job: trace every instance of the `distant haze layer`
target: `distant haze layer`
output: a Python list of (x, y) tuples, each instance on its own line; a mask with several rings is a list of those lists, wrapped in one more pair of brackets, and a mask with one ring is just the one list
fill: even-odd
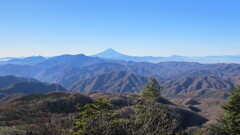
[[(168, 57), (158, 56), (159, 57), (153, 56), (139, 56), (127, 55), (114, 50), (115, 49), (110, 48), (101, 52), (90, 56), (91, 57), (96, 57), (105, 59), (120, 60), (130, 61), (141, 62), (149, 62), (156, 63), (166, 61), (181, 61), (190, 62), (209, 63), (240, 63), (240, 55), (235, 55), (237, 56), (232, 55), (220, 56), (203, 56), (199, 57), (195, 56), (185, 56), (173, 55)], [(18, 58), (14, 57), (0, 58), (0, 64), (32, 64), (40, 62), (52, 57), (33, 56), (30, 57), (20, 57)]]

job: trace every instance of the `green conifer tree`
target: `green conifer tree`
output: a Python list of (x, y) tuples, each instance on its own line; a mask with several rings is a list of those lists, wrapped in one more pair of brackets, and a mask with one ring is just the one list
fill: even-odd
[(233, 92), (231, 93), (226, 105), (222, 106), (222, 107), (224, 111), (223, 115), (221, 116), (219, 120), (218, 121), (222, 124), (219, 126), (217, 126), (217, 128), (219, 132), (219, 134), (224, 135), (240, 135), (240, 86), (237, 86)]
[(126, 112), (128, 117), (122, 117), (118, 114), (116, 110), (114, 110), (109, 100), (103, 99), (99, 99), (95, 100), (93, 104), (88, 104), (84, 106), (79, 107), (80, 111), (79, 117), (76, 119), (74, 128), (71, 133), (73, 135), (146, 135), (166, 135), (177, 134), (176, 129), (178, 125), (177, 121), (175, 119), (175, 115), (169, 110), (168, 106), (157, 102), (157, 99), (161, 97), (160, 91), (163, 87), (158, 85), (157, 80), (153, 78), (150, 78), (148, 84), (146, 84), (144, 89), (141, 94), (139, 98), (136, 98), (136, 102), (131, 106), (129, 106), (130, 112)]

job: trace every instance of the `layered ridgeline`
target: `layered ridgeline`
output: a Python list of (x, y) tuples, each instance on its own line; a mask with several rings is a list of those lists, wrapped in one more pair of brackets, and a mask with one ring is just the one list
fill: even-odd
[[(217, 98), (226, 98), (228, 97), (228, 93), (233, 90), (236, 85), (240, 84), (240, 81), (235, 79), (238, 77), (230, 78), (222, 78), (214, 76), (198, 76), (196, 77), (188, 77), (172, 80), (164, 82), (162, 85), (165, 87), (163, 93), (170, 95), (176, 95), (184, 97), (198, 97)], [(234, 81), (231, 80), (236, 80)]]
[[(236, 79), (238, 77), (232, 78), (223, 78), (212, 76), (201, 76), (199, 77), (188, 77), (177, 79), (160, 81), (161, 85), (165, 88), (162, 91), (163, 94), (171, 96), (172, 95), (180, 97), (193, 97), (218, 98), (225, 99), (228, 97), (228, 93), (233, 90), (236, 85), (240, 83), (240, 81)], [(140, 93), (144, 85), (147, 81), (147, 78), (128, 72), (124, 71), (116, 71), (96, 76), (91, 78), (85, 79), (78, 81), (68, 88), (71, 91), (76, 92), (89, 93), (93, 91), (106, 92), (126, 93), (127, 92)], [(231, 80), (236, 80), (234, 81)]]
[[(10, 61), (18, 61), (16, 60), (11, 60), (6, 62), (0, 66), (0, 75), (12, 75), (17, 76), (30, 77), (35, 78), (41, 81), (46, 81), (51, 82), (56, 81), (60, 81), (67, 78), (77, 74), (81, 76), (79, 79), (83, 79), (104, 73), (120, 70), (129, 71), (134, 73), (138, 75), (147, 77), (151, 76), (162, 79), (167, 79), (180, 78), (188, 76), (199, 76), (210, 75), (222, 77), (229, 77), (236, 76), (240, 75), (240, 68), (239, 64), (202, 64), (194, 62), (166, 62), (156, 63), (138, 62), (134, 62), (119, 60), (105, 59), (106, 57), (99, 58), (97, 57), (89, 57), (82, 54), (77, 55), (63, 55), (59, 56), (51, 57), (47, 59), (42, 57), (31, 57), (19, 60), (20, 61), (15, 63)], [(111, 54), (113, 50), (108, 50), (107, 54), (114, 56), (125, 56), (118, 53)], [(99, 56), (101, 56), (106, 53), (102, 52), (104, 53)], [(93, 56), (98, 56), (97, 54)], [(33, 61), (35, 62), (28, 62)]]
[(34, 64), (42, 62), (46, 60), (46, 58), (41, 56), (31, 56), (33, 57), (19, 58), (11, 58), (5, 60), (4, 62), (4, 58), (2, 62), (0, 58), (0, 65), (9, 64), (16, 64), (23, 65)]
[[(182, 56), (174, 55), (167, 57), (163, 57), (143, 56), (142, 57), (136, 56), (132, 56), (128, 55), (118, 52), (111, 48), (97, 54), (91, 55), (91, 57), (104, 58), (102, 59), (120, 60), (130, 61), (141, 62), (152, 62), (154, 63), (168, 61), (181, 61), (190, 62), (209, 63), (240, 63), (240, 56), (229, 55), (223, 56), (204, 56), (200, 57), (192, 56)], [(15, 58), (17, 57), (0, 58), (0, 65), (5, 64), (22, 64), (20, 65), (27, 64), (34, 64), (42, 62), (48, 59), (48, 58), (40, 56), (33, 56), (31, 57), (25, 57)]]
[(44, 81), (56, 83), (66, 82), (66, 80), (71, 82), (65, 86), (69, 87), (74, 83), (79, 80), (89, 78), (98, 75), (114, 71), (126, 71), (134, 73), (141, 76), (146, 77), (152, 76), (158, 79), (163, 80), (168, 80), (185, 77), (194, 76), (204, 76), (208, 75), (222, 77), (231, 77), (240, 75), (240, 64), (206, 64), (183, 62), (163, 62), (155, 64), (154, 63), (138, 62), (140, 63), (133, 62), (119, 61), (107, 60), (96, 58), (89, 57), (82, 55), (68, 55), (66, 56), (57, 56), (59, 57), (49, 59), (44, 62), (39, 63), (34, 65), (8, 65), (10, 64), (0, 66), (0, 75), (10, 75), (35, 78), (41, 81)]
[(70, 90), (74, 92), (78, 92), (89, 93), (92, 91), (106, 92), (125, 93), (127, 92), (138, 93), (143, 89), (143, 85), (147, 83), (147, 78), (142, 77), (137, 75), (130, 72), (122, 71), (114, 71), (116, 72), (112, 72), (104, 74), (91, 78), (83, 80), (78, 81), (72, 85), (69, 89)]
[(17, 77), (13, 76), (0, 76), (0, 89), (4, 88), (13, 84), (21, 82), (40, 82), (38, 80), (30, 78)]
[[(125, 61), (122, 59), (114, 60), (110, 57), (129, 57), (125, 55), (114, 51), (111, 49), (101, 53), (90, 57), (82, 54), (76, 55), (64, 55), (47, 58), (37, 57), (24, 58), (15, 63), (11, 63), (13, 60), (8, 61), (0, 66), (0, 75), (2, 76), (11, 75), (37, 79), (43, 82), (60, 84), (65, 88), (72, 91), (88, 93), (92, 91), (115, 92), (123, 93), (128, 92), (140, 92), (142, 87), (146, 82), (145, 80), (151, 76), (159, 80), (160, 83), (165, 87), (164, 92), (165, 94), (191, 96), (196, 97), (204, 95), (207, 97), (218, 95), (225, 98), (227, 93), (233, 89), (234, 85), (239, 84), (238, 76), (240, 76), (240, 64), (226, 64), (222, 63), (214, 64), (204, 64), (193, 62), (177, 62), (172, 61), (156, 63)], [(113, 78), (118, 78), (115, 80), (111, 79)], [(198, 90), (198, 94), (194, 92)], [(220, 91), (222, 93), (216, 94)]]
[(128, 61), (145, 62), (154, 62), (154, 63), (166, 61), (183, 61), (192, 62), (209, 63), (240, 63), (240, 56), (211, 56), (195, 57), (191, 57), (174, 55), (169, 57), (159, 57), (145, 56), (141, 57), (135, 56), (131, 56), (124, 54), (118, 52), (110, 48), (100, 53), (91, 56), (96, 57), (107, 59), (124, 60)]
[(0, 79), (0, 103), (6, 102), (7, 101), (12, 100), (19, 97), (27, 94), (31, 94), (46, 93), (54, 91), (67, 91), (62, 86), (57, 84), (53, 84), (43, 83), (37, 80), (29, 78), (18, 77), (10, 76), (1, 76)]
[(142, 61), (149, 62), (154, 62), (154, 63), (166, 61), (183, 61), (192, 62), (209, 63), (240, 63), (240, 56), (213, 56), (195, 57), (191, 57), (174, 55), (169, 57), (159, 57), (145, 56), (141, 57), (135, 56), (131, 56), (120, 53), (110, 48), (100, 53), (91, 56), (93, 57), (97, 57), (106, 59), (123, 60), (129, 61), (144, 62)]
[(16, 83), (9, 86), (0, 90), (1, 93), (8, 94), (18, 93), (29, 94), (43, 93), (47, 93), (53, 91), (65, 91), (65, 90), (61, 85), (55, 84), (50, 84), (38, 82), (18, 82), (20, 83)]
[[(170, 96), (200, 98), (215, 98), (226, 99), (230, 91), (232, 91), (237, 84), (240, 84), (238, 77), (228, 78), (223, 78), (212, 76), (202, 76), (198, 77), (188, 77), (172, 80), (166, 80), (158, 82), (165, 88), (162, 91), (163, 94)], [(148, 78), (140, 76), (130, 72), (122, 71), (113, 71), (113, 72), (102, 74), (86, 79), (82, 79), (74, 83), (67, 89), (73, 92), (90, 93), (94, 91), (102, 92), (118, 93), (129, 93), (127, 92), (136, 93), (140, 93), (146, 83)], [(5, 77), (0, 77), (0, 82), (1, 86), (0, 93), (0, 98), (1, 102), (3, 102), (26, 94), (47, 93), (53, 91), (66, 91), (61, 85), (44, 83), (38, 81), (34, 79), (23, 78), (11, 76), (7, 76)]]
[[(224, 103), (230, 91), (232, 91), (237, 84), (240, 84), (239, 78), (240, 74), (240, 64), (226, 64), (222, 63), (214, 64), (203, 64), (195, 62), (181, 62), (171, 61), (156, 63), (143, 62), (143, 60), (125, 61), (116, 57), (130, 57), (128, 56), (114, 53), (113, 50), (108, 50), (108, 57), (105, 57), (105, 52), (98, 56), (72, 55), (64, 55), (36, 60), (32, 62), (26, 58), (14, 63), (13, 60), (0, 65), (0, 75), (5, 77), (0, 77), (0, 112), (0, 123), (6, 123), (12, 125), (14, 130), (18, 126), (24, 124), (29, 125), (24, 129), (28, 129), (30, 125), (39, 123), (38, 119), (43, 119), (54, 123), (57, 121), (50, 121), (58, 117), (60, 119), (70, 117), (77, 112), (76, 105), (90, 103), (96, 98), (101, 97), (110, 98), (112, 102), (118, 111), (126, 110), (125, 105), (132, 105), (126, 102), (133, 98), (127, 97), (131, 95), (137, 96), (141, 92), (149, 77), (151, 76), (157, 79), (160, 85), (164, 86), (161, 92), (164, 96), (172, 101), (172, 103), (166, 99), (161, 99), (160, 101), (168, 104), (179, 111), (185, 123), (183, 128), (194, 126), (200, 126), (209, 119), (211, 125), (220, 113), (218, 106)], [(8, 125), (5, 131), (14, 131), (9, 129)], [(56, 91), (66, 91), (64, 92), (54, 92)], [(29, 120), (29, 116), (34, 118)], [(0, 130), (3, 131), (0, 124)], [(15, 75), (13, 76), (5, 76), (7, 75)], [(71, 93), (66, 92), (67, 89)], [(177, 105), (181, 103), (181, 107)], [(110, 58), (114, 55), (115, 58)], [(31, 108), (28, 110), (25, 108)]]

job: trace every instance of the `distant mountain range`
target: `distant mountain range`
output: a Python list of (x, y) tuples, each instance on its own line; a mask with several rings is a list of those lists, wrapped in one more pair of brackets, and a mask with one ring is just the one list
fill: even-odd
[[(176, 112), (182, 117), (181, 127), (186, 128), (192, 126), (199, 126), (208, 121), (209, 119), (214, 122), (221, 111), (217, 108), (224, 104), (231, 91), (233, 91), (235, 86), (240, 84), (240, 64), (236, 64), (240, 59), (236, 58), (235, 63), (216, 63), (225, 59), (219, 57), (210, 59), (210, 57), (206, 58), (205, 62), (211, 60), (211, 64), (197, 63), (205, 59), (174, 56), (170, 57), (135, 57), (122, 54), (117, 52), (112, 49), (109, 49), (101, 53), (91, 56), (87, 56), (82, 54), (74, 55), (63, 55), (47, 58), (38, 56), (0, 61), (0, 115), (2, 122), (7, 125), (11, 122), (15, 123), (17, 117), (23, 125), (31, 121), (38, 122), (39, 118), (46, 118), (53, 114), (57, 116), (61, 113), (65, 115), (64, 118), (72, 117), (77, 112), (76, 105), (81, 104), (92, 103), (95, 98), (105, 98), (109, 99), (116, 111), (124, 111), (125, 107), (132, 104), (133, 97), (138, 97), (147, 82), (149, 77), (157, 78), (159, 85), (165, 87), (160, 91), (163, 96), (156, 100), (160, 103), (166, 104), (170, 106), (171, 111)], [(228, 61), (233, 60), (231, 55)], [(162, 97), (169, 98), (172, 102), (166, 99)], [(26, 130), (29, 131), (29, 125)], [(65, 114), (69, 113), (69, 117)], [(28, 117), (33, 119), (25, 119)], [(81, 94), (86, 93), (86, 95)]]
[[(235, 55), (215, 56), (185, 56), (173, 55), (168, 57), (158, 56), (160, 57), (148, 56), (132, 56), (120, 53), (111, 48), (97, 54), (92, 55), (89, 57), (95, 57), (105, 59), (130, 61), (137, 62), (150, 62), (155, 63), (167, 61), (193, 62), (206, 63), (240, 63), (240, 55)], [(57, 59), (58, 57), (59, 56), (53, 57), (52, 57), (32, 56), (30, 57), (18, 57), (20, 58), (14, 57), (10, 57), (0, 58), (0, 65), (7, 64), (19, 64), (23, 65), (34, 64), (42, 62), (48, 59), (52, 59), (53, 58)], [(81, 54), (77, 55), (60, 55), (63, 56), (67, 57), (72, 56), (81, 56)]]
[(11, 76), (0, 76), (0, 89), (4, 88), (16, 83), (25, 82), (40, 82), (38, 80), (30, 78), (17, 77)]
[[(240, 84), (240, 81), (235, 78), (222, 78), (214, 76), (200, 76), (198, 77), (187, 77), (171, 80), (160, 80), (159, 82), (164, 88), (161, 93), (168, 95), (174, 95), (180, 97), (206, 97), (210, 98), (211, 96), (215, 98), (227, 98), (229, 92), (233, 90), (236, 85)], [(148, 78), (142, 77), (137, 75), (130, 72), (122, 71), (117, 71), (99, 75), (91, 78), (78, 81), (73, 84), (69, 89), (71, 91), (76, 92), (89, 93), (93, 91), (104, 92), (127, 93), (125, 92), (137, 93), (141, 92), (144, 86), (147, 82)]]
[(83, 80), (78, 81), (72, 85), (69, 89), (71, 91), (76, 92), (80, 92), (89, 93), (92, 91), (106, 92), (125, 93), (127, 92), (138, 93), (143, 89), (143, 85), (147, 83), (147, 78), (142, 77), (134, 74), (130, 72), (122, 71), (114, 71), (116, 72), (105, 73), (107, 74), (102, 74), (98, 76), (91, 78)]
[(7, 61), (13, 59), (20, 59), (20, 57), (2, 57), (1, 59), (0, 57), (0, 61)]
[(46, 93), (54, 91), (66, 91), (66, 89), (62, 87), (63, 86), (57, 84), (53, 84), (43, 83), (37, 80), (31, 78), (27, 78), (10, 76), (0, 76), (0, 104), (3, 102), (14, 99), (20, 96), (31, 94), (35, 94)]
[(106, 58), (113, 59), (111, 58), (115, 59), (122, 58), (127, 57), (125, 58), (129, 57), (130, 57), (130, 56), (120, 53), (116, 51), (111, 48), (110, 48), (106, 50), (97, 54), (91, 56), (94, 57)]
[(14, 64), (23, 65), (34, 64), (42, 62), (46, 60), (46, 58), (41, 56), (31, 56), (33, 57), (19, 58), (13, 58), (5, 59), (5, 61), (0, 61), (0, 65), (9, 64)]
[(238, 78), (236, 77), (228, 78), (224, 78), (213, 76), (197, 76), (193, 77), (186, 77), (178, 79), (163, 82), (161, 85), (164, 86), (162, 93), (169, 95), (174, 95), (179, 97), (183, 97), (188, 98), (186, 97), (199, 98), (204, 98), (202, 97), (209, 98), (217, 98), (226, 99), (228, 96), (230, 91), (233, 91), (235, 86), (240, 84), (240, 80), (235, 78)]
[(172, 94), (176, 94), (184, 92), (186, 93), (190, 93), (190, 92), (202, 89), (207, 89), (214, 88), (223, 91), (230, 91), (234, 89), (235, 84), (230, 81), (228, 80), (230, 79), (224, 79), (219, 77), (213, 76), (204, 76), (200, 77), (187, 77), (174, 80), (164, 82), (162, 85), (166, 88), (165, 93)]
[(62, 86), (55, 84), (49, 84), (37, 82), (18, 82), (20, 83), (16, 83), (9, 86), (0, 90), (1, 93), (6, 94), (22, 93), (23, 94), (33, 94), (46, 93), (54, 91), (65, 91), (65, 90)]
[[(44, 82), (58, 84), (71, 91), (88, 93), (93, 91), (108, 92), (116, 92), (121, 93), (132, 92), (137, 93), (141, 91), (143, 87), (143, 85), (147, 83), (147, 79), (151, 76), (159, 80), (159, 83), (165, 87), (163, 91), (164, 94), (187, 96), (208, 96), (212, 94), (212, 96), (218, 96), (214, 93), (222, 92), (218, 94), (225, 98), (225, 94), (232, 90), (236, 84), (240, 84), (238, 78), (240, 75), (240, 64), (228, 64), (224, 63), (210, 64), (203, 64), (195, 62), (191, 62), (169, 61), (156, 63), (144, 62), (129, 61), (117, 58), (123, 57), (128, 58), (133, 58), (131, 57), (117, 52), (112, 49), (108, 49), (107, 51), (91, 56), (86, 56), (82, 54), (74, 55), (63, 55), (47, 58), (39, 56), (26, 58), (22, 59), (5, 61), (0, 64), (0, 76), (8, 76), (7, 79), (9, 83), (0, 84), (0, 90), (13, 82), (18, 83), (23, 79), (22, 84), (20, 85), (15, 85), (11, 86), (19, 88), (17, 89), (12, 88), (7, 91), (13, 91), (18, 92), (18, 89), (23, 90), (20, 86), (27, 85), (35, 89), (39, 92), (44, 90), (35, 88), (33, 84)], [(23, 78), (14, 80), (9, 75), (28, 78), (35, 78), (33, 79), (27, 80)], [(48, 90), (45, 86), (35, 85)], [(2, 97), (6, 92), (0, 92)], [(194, 92), (198, 90), (198, 94)]]
[(141, 57), (135, 56), (131, 56), (120, 53), (110, 48), (100, 53), (91, 56), (93, 57), (97, 57), (107, 59), (122, 60), (140, 62), (151, 62), (156, 63), (166, 61), (181, 61), (190, 62), (209, 63), (240, 63), (240, 55), (238, 56), (233, 56), (229, 55), (223, 56), (206, 56), (198, 57), (194, 56), (190, 57), (186, 56), (181, 56), (175, 55), (168, 57), (161, 57), (145, 56)]
[(43, 62), (37, 64), (25, 65), (8, 64), (0, 66), (0, 75), (3, 76), (10, 75), (26, 77), (30, 78), (34, 78), (44, 82), (54, 83), (58, 83), (67, 88), (74, 84), (76, 82), (80, 80), (91, 78), (103, 74), (115, 71), (125, 71), (133, 73), (140, 76), (147, 77), (152, 76), (160, 80), (169, 80), (181, 78), (185, 77), (200, 76), (206, 76), (229, 77), (240, 76), (240, 64), (204, 64), (189, 62), (164, 62), (153, 64), (155, 63), (139, 62), (130, 62), (115, 60), (108, 60), (97, 58), (90, 57), (82, 55), (63, 55), (51, 58), (50, 58)]

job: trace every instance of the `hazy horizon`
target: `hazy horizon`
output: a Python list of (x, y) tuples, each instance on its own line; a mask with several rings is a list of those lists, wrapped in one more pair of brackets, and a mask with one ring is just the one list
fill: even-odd
[(103, 50), (100, 52), (94, 53), (94, 54), (90, 54), (88, 55), (80, 52), (75, 54), (71, 54), (67, 53), (56, 55), (47, 55), (49, 56), (45, 55), (34, 55), (24, 56), (8, 57), (0, 57), (1, 59), (6, 58), (21, 58), (32, 57), (36, 57), (40, 56), (48, 58), (46, 57), (53, 57), (63, 55), (77, 55), (82, 54), (88, 56), (96, 55), (96, 54), (101, 53), (109, 49), (113, 49), (115, 51), (124, 55), (131, 56), (136, 57), (134, 56), (139, 57), (171, 57), (175, 56), (190, 57), (200, 57), (198, 58), (205, 57), (213, 57), (217, 56), (215, 57), (228, 56), (240, 56), (240, 55), (214, 55), (198, 56), (191, 56), (177, 55), (161, 56), (153, 56), (149, 55), (143, 56), (139, 56), (128, 54), (126, 54), (114, 49), (115, 48), (108, 48), (104, 50)]

